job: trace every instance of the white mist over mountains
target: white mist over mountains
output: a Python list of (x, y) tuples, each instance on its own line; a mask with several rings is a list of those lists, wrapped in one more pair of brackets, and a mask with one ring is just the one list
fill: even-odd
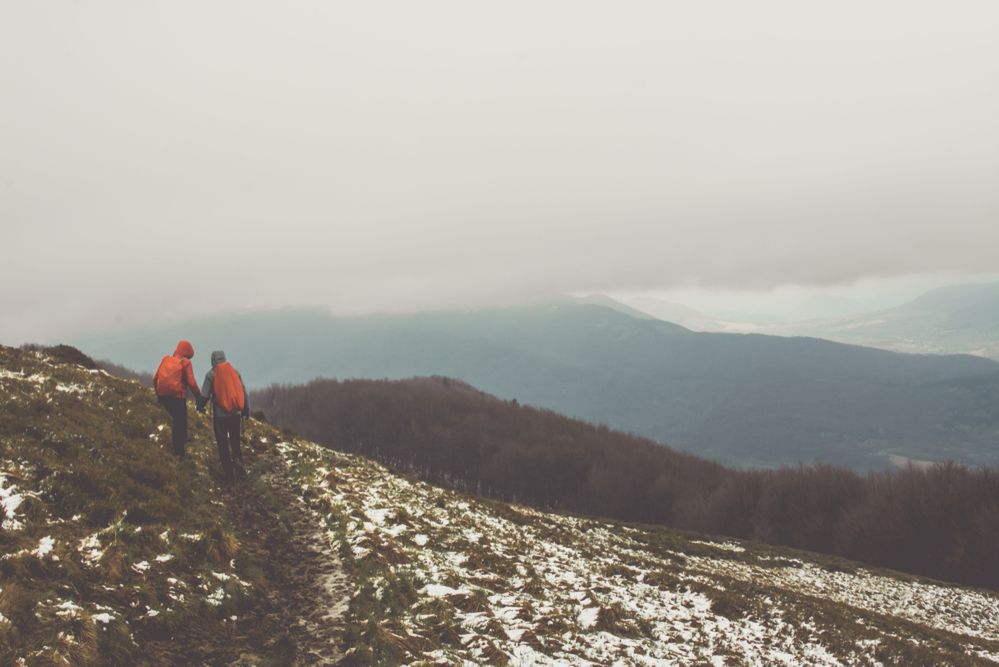
[(77, 331), (242, 308), (321, 304), (342, 313), (481, 306), (543, 299), (569, 292), (700, 294), (704, 302), (730, 302), (735, 295), (835, 294), (882, 281), (995, 275), (999, 233), (999, 41), (999, 6), (991, 2), (847, 2), (824, 6), (784, 2), (505, 3), (489, 7), (461, 2), (332, 4), (320, 2), (180, 2), (150, 6), (111, 0), (97, 3), (10, 3), (0, 9), (0, 213), (3, 241), (0, 341), (61, 339)]
[(805, 321), (849, 317), (898, 307), (916, 299), (933, 290), (963, 285), (999, 283), (999, 273), (965, 274), (942, 273), (923, 275), (908, 275), (889, 278), (865, 278), (852, 283), (827, 286), (803, 285), (785, 285), (765, 290), (747, 290), (682, 287), (664, 290), (614, 292), (609, 295), (621, 302), (640, 308), (642, 303), (651, 305), (665, 303), (688, 307), (706, 315), (718, 318), (741, 318), (750, 323), (755, 320), (772, 323)]

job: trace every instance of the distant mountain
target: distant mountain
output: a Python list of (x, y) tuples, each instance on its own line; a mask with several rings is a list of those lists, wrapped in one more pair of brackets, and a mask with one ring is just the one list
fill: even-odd
[(945, 354), (973, 354), (999, 360), (999, 283), (963, 285), (939, 288), (899, 307), (858, 316), (773, 327), (767, 332), (786, 335), (812, 335), (839, 341), (906, 352)]
[(641, 296), (628, 299), (627, 304), (640, 312), (661, 320), (681, 325), (694, 331), (719, 332), (726, 330), (726, 322), (721, 319), (710, 316), (687, 306), (651, 296)]
[(783, 318), (789, 321), (803, 321), (853, 316), (872, 310), (872, 309), (853, 299), (831, 295), (817, 295), (803, 301), (784, 313)]
[(583, 297), (574, 297), (569, 300), (570, 302), (583, 305), (593, 305), (606, 307), (617, 311), (638, 319), (656, 319), (656, 316), (638, 308), (632, 306), (608, 296), (599, 294), (593, 294)]
[(204, 373), (210, 350), (221, 346), (253, 387), (300, 382), (318, 377), (401, 378), (422, 375), (444, 375), (464, 380), (490, 393), (639, 434), (732, 465), (757, 467), (824, 461), (862, 469), (890, 465), (890, 455), (919, 460), (953, 459), (978, 465), (999, 462), (995, 441), (999, 426), (999, 364), (969, 356), (940, 357), (905, 355), (805, 338), (702, 333), (657, 320), (639, 319), (602, 306), (563, 303), (540, 306), (410, 315), (337, 318), (318, 311), (274, 311), (193, 320), (183, 325), (95, 336), (77, 341), (88, 354), (147, 371), (184, 336), (198, 349), (194, 367)]

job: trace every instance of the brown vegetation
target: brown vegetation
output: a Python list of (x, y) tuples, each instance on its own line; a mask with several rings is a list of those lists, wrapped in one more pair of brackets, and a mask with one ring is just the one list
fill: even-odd
[(257, 393), (255, 403), (277, 425), (293, 428), (308, 438), (365, 455), (445, 487), (539, 507), (665, 525), (824, 552), (940, 579), (999, 589), (995, 555), (999, 550), (999, 471), (942, 464), (924, 470), (914, 468), (864, 475), (830, 466), (788, 468), (766, 471), (737, 471), (644, 439), (488, 396), (463, 383), (442, 378), (407, 381), (317, 381), (298, 387), (274, 387)]

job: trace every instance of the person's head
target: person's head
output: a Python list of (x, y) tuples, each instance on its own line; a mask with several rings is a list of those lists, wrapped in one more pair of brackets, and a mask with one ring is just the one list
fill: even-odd
[(194, 349), (190, 342), (186, 340), (180, 340), (177, 345), (174, 354), (176, 356), (184, 357), (190, 360), (194, 355)]
[(225, 353), (221, 350), (214, 350), (211, 355), (211, 363), (213, 367), (217, 365), (226, 361)]

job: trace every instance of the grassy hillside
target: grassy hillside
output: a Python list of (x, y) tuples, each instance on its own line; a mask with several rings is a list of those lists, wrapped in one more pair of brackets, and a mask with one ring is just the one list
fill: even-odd
[(888, 467), (892, 455), (921, 460), (954, 460), (974, 465), (999, 464), (999, 364), (973, 357), (929, 357), (899, 354), (804, 338), (698, 333), (661, 321), (641, 319), (598, 305), (564, 303), (543, 306), (389, 317), (333, 318), (320, 312), (284, 311), (197, 320), (174, 326), (90, 337), (80, 343), (93, 354), (139, 369), (149, 369), (184, 336), (203, 353), (222, 346), (250, 384), (258, 389), (274, 382), (303, 382), (317, 377), (402, 378), (418, 375), (443, 375), (463, 380), (492, 394), (638, 434), (733, 466), (764, 467), (820, 461), (860, 469)]
[[(213, 664), (478, 664), (518, 665), (657, 664), (988, 664), (999, 662), (999, 596), (804, 553), (644, 526), (538, 512), (520, 506), (488, 502), (402, 477), (362, 457), (314, 445), (255, 420), (245, 436), (250, 477), (232, 487), (220, 487), (204, 419), (193, 419), (192, 462), (180, 465), (171, 461), (159, 411), (146, 388), (108, 376), (72, 350), (23, 351), (0, 347), (0, 465), (3, 512), (0, 539), (0, 664), (34, 665)], [(340, 561), (350, 575), (349, 606), (341, 620), (336, 594)]]
[[(29, 665), (134, 664), (142, 659), (165, 664), (175, 653), (165, 641), (174, 635), (230, 634), (230, 619), (240, 613), (262, 579), (237, 555), (238, 543), (217, 506), (218, 490), (203, 451), (195, 450), (192, 460), (180, 464), (168, 451), (162, 410), (133, 383), (110, 377), (72, 350), (23, 351), (0, 347), (0, 494), (4, 510), (0, 552), (0, 665), (24, 658)], [(196, 420), (192, 424), (194, 437), (203, 441), (208, 437), (204, 423)]]

